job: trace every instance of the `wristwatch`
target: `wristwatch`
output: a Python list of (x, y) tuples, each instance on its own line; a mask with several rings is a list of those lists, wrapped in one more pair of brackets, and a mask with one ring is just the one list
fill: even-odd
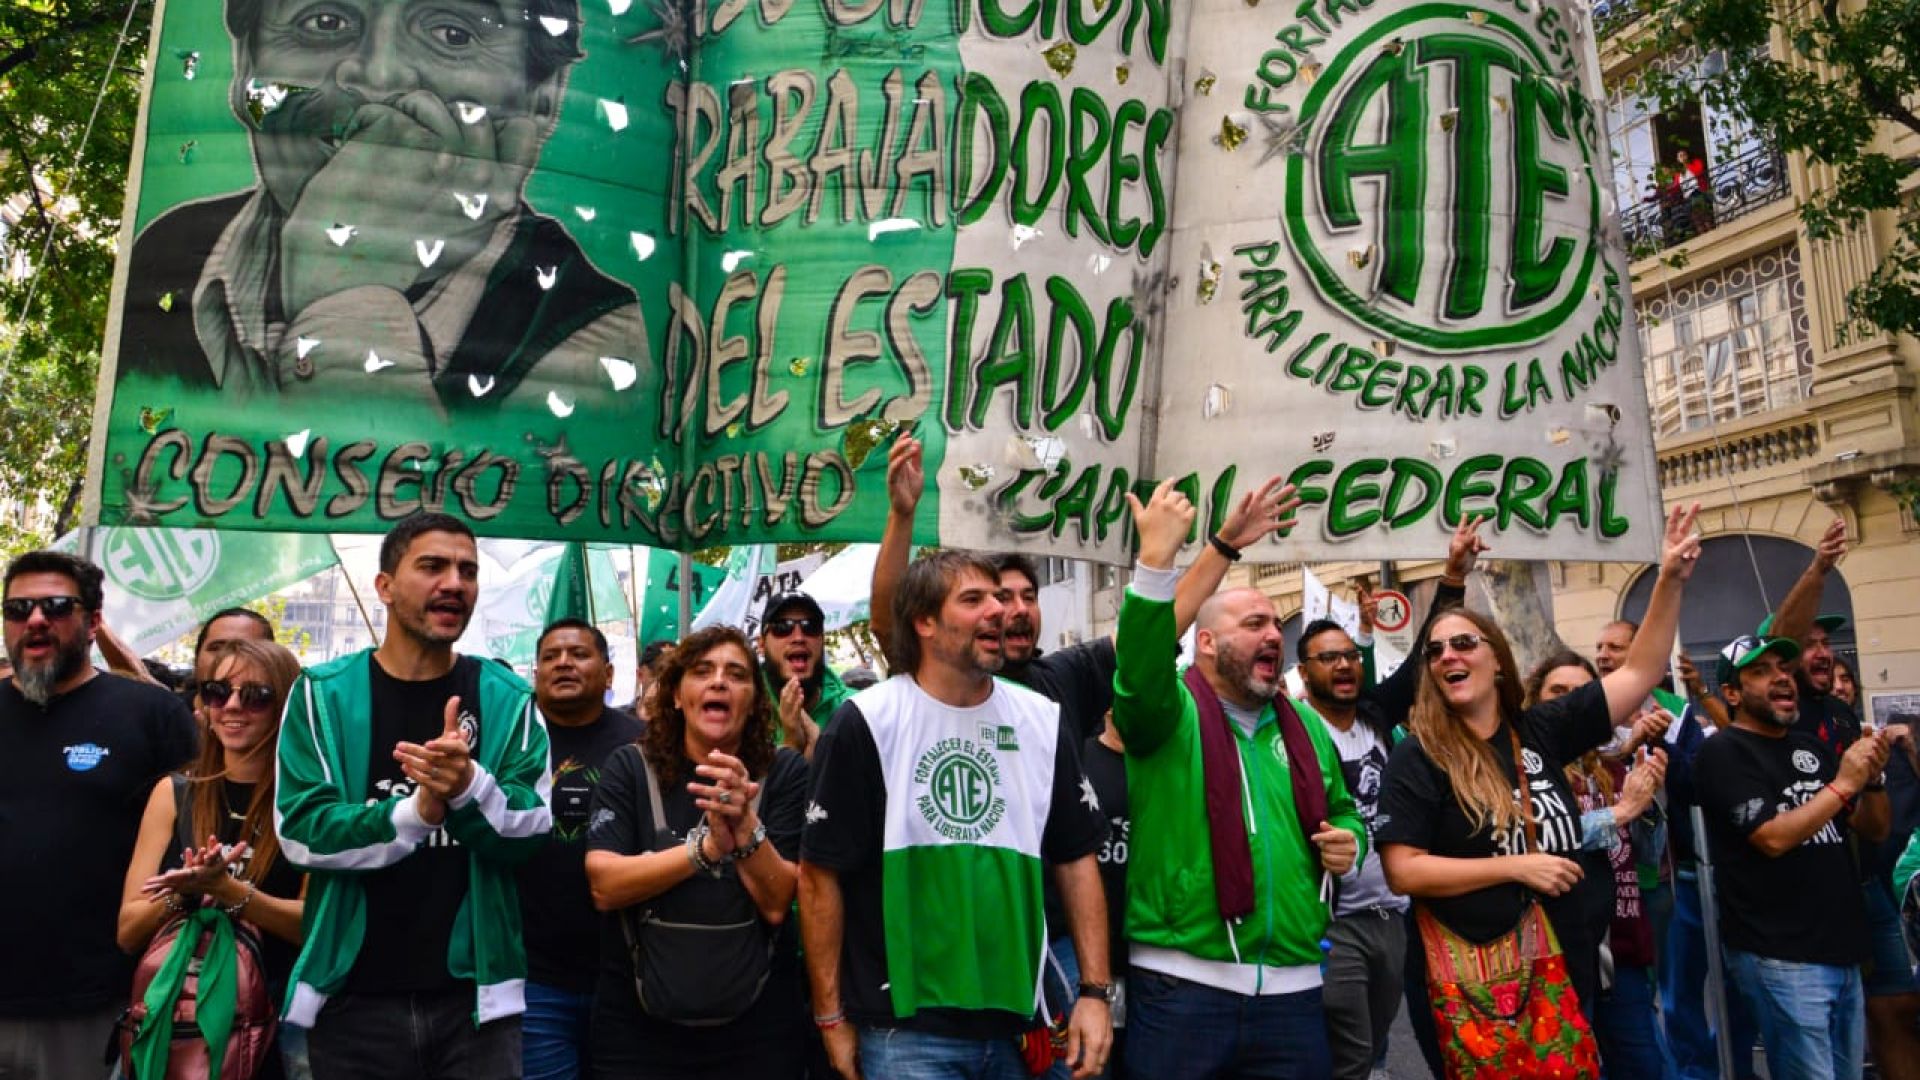
[(747, 842), (737, 847), (730, 857), (733, 862), (744, 862), (752, 856), (766, 839), (766, 831), (764, 823), (756, 823), (756, 826)]
[(1095, 998), (1103, 1001), (1111, 1007), (1118, 1001), (1118, 986), (1113, 983), (1099, 983), (1082, 981), (1078, 985), (1078, 998)]

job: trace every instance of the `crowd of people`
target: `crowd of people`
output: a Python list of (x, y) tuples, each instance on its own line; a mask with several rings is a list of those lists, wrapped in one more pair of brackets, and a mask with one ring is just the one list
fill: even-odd
[(12, 975), (0, 992), (0, 1077), (626, 1078), (1374, 1078), (1403, 1009), (1433, 1076), (1687, 1078), (1753, 1074), (1758, 1046), (1775, 1080), (1859, 1077), (1869, 1053), (1881, 1077), (1920, 1077), (1920, 1002), (1899, 903), (1920, 865), (1920, 765), (1906, 729), (1863, 726), (1818, 597), (1846, 542), (1837, 525), (1773, 616), (1720, 651), (1715, 684), (1670, 658), (1699, 542), (1692, 509), (1674, 509), (1644, 619), (1605, 626), (1590, 657), (1564, 651), (1523, 670), (1498, 622), (1463, 603), (1486, 537), (1480, 519), (1461, 519), (1409, 660), (1377, 678), (1370, 627), (1310, 622), (1294, 650), (1304, 694), (1289, 695), (1282, 624), (1268, 595), (1220, 586), (1243, 550), (1291, 522), (1297, 497), (1278, 477), (1241, 496), (1180, 571), (1196, 508), (1168, 484), (1130, 502), (1139, 552), (1112, 637), (1044, 651), (1036, 569), (1022, 557), (945, 549), (910, 557), (924, 474), (919, 443), (903, 436), (888, 451), (889, 510), (870, 605), (891, 678), (842, 679), (826, 663), (822, 607), (802, 592), (770, 598), (754, 638), (722, 625), (646, 649), (632, 711), (614, 707), (608, 641), (591, 622), (563, 618), (539, 635), (531, 687), (505, 666), (454, 651), (479, 599), (476, 540), (461, 519), (420, 512), (384, 537), (376, 586), (388, 628), (379, 646), (304, 670), (258, 614), (234, 608), (205, 623), (185, 687), (166, 689), (102, 625), (103, 574), (80, 558), (42, 550), (5, 569), (6, 680), (0, 690), (0, 949)]

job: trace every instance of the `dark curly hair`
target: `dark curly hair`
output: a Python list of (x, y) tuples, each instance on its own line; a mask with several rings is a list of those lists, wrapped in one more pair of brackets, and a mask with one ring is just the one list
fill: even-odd
[(696, 631), (678, 642), (665, 659), (642, 705), (646, 727), (640, 741), (642, 751), (663, 785), (685, 782), (689, 775), (685, 746), (686, 719), (677, 702), (678, 688), (690, 668), (716, 648), (731, 645), (741, 650), (749, 668), (752, 695), (737, 755), (753, 780), (759, 780), (769, 772), (775, 753), (772, 711), (764, 682), (758, 675), (751, 646), (742, 631), (730, 626), (714, 626)]

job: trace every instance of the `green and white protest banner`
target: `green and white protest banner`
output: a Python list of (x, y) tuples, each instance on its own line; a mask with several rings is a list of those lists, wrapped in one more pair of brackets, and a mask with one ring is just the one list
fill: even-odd
[[(658, 549), (631, 548), (628, 554), (637, 577), (635, 590), (640, 627), (636, 639), (640, 648), (658, 641), (673, 641), (682, 636), (679, 626), (679, 593), (683, 587), (678, 554)], [(691, 576), (683, 586), (691, 589), (691, 611), (700, 612), (719, 590), (727, 575), (724, 568), (694, 562)]]
[(1651, 560), (1661, 538), (1657, 476), (1625, 260), (1607, 185), (1611, 172), (1586, 7), (1548, 0), (1444, 0), (1389, 4), (1318, 2), (1250, 7), (1244, 0), (1194, 0), (1187, 57), (1195, 92), (1183, 110), (1172, 261), (1187, 279), (1170, 297), (1167, 341), (1206, 362), (1183, 369), (1170, 351), (1161, 385), (1157, 472), (1185, 478), (1217, 511), (1225, 493), (1273, 470), (1288, 471), (1307, 502), (1293, 535), (1261, 546), (1257, 559), (1386, 558), (1439, 554), (1462, 513), (1491, 513), (1502, 558)]
[[(557, 614), (554, 596), (585, 588), (571, 604), (590, 607), (595, 624), (630, 622), (629, 604), (609, 552), (590, 545), (579, 562), (570, 567), (569, 544), (528, 545), (482, 539), (479, 600), (467, 630), (457, 647), (464, 652), (504, 659), (518, 666), (531, 667), (540, 633)], [(573, 570), (574, 586), (562, 587)]]
[(98, 407), (88, 503), (105, 523), (372, 532), (421, 506), (459, 513), (484, 534), (669, 548), (875, 538), (885, 517), (885, 446), (907, 424), (927, 443), (929, 486), (918, 540), (1124, 561), (1126, 491), (1179, 476), (1212, 514), (1256, 473), (1287, 468), (1316, 496), (1304, 527), (1261, 558), (1437, 554), (1448, 515), (1488, 508), (1526, 538), (1502, 554), (1635, 558), (1652, 552), (1650, 456), (1617, 263), (1603, 245), (1593, 175), (1603, 150), (1560, 0), (1406, 7), (1138, 0), (648, 0), (507, 0), (494, 15), (401, 18), (401, 0), (365, 0), (348, 13), (315, 14), (283, 0), (174, 1), (158, 8)]
[(215, 612), (254, 601), (325, 571), (338, 562), (327, 537), (318, 535), (249, 533), (221, 533), (209, 530), (113, 528), (72, 531), (54, 543), (53, 548), (84, 556), (103, 568), (105, 576), (105, 620), (136, 655), (145, 655), (193, 631)]

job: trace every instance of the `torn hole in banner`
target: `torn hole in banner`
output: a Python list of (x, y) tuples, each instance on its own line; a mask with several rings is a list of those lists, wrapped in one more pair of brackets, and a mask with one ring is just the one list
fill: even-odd
[(285, 436), (282, 441), (293, 458), (297, 460), (305, 456), (311, 433), (311, 428), (298, 431)]
[(395, 362), (387, 360), (379, 356), (375, 350), (369, 348), (363, 366), (364, 370), (369, 374), (373, 374), (390, 367), (395, 366)]
[(556, 417), (564, 419), (571, 416), (576, 407), (573, 401), (563, 396), (557, 391), (549, 391), (546, 401), (548, 408)]
[(1043, 56), (1048, 67), (1058, 76), (1063, 78), (1071, 74), (1077, 57), (1077, 48), (1072, 42), (1062, 41), (1043, 51)]
[(1006, 447), (1007, 463), (1014, 468), (1024, 470), (1051, 470), (1064, 458), (1066, 449), (1064, 441), (1054, 436), (1009, 436)]
[(184, 80), (191, 81), (196, 78), (201, 55), (198, 51), (182, 50), (175, 53), (176, 57), (182, 60)]
[(468, 388), (473, 397), (478, 398), (484, 397), (494, 389), (496, 384), (496, 378), (490, 375), (484, 378), (477, 374), (470, 374), (468, 380)]
[(1315, 452), (1324, 452), (1332, 447), (1336, 441), (1337, 433), (1331, 430), (1314, 433), (1310, 439), (1310, 445)]
[(535, 269), (537, 286), (543, 291), (550, 290), (556, 282), (558, 274), (558, 266), (540, 267), (536, 266)]
[(649, 234), (633, 230), (629, 235), (630, 242), (638, 260), (643, 262), (649, 259), (655, 251), (657, 245), (655, 239)]
[(877, 416), (868, 416), (854, 419), (843, 431), (841, 441), (841, 454), (851, 468), (857, 471), (873, 456), (875, 451), (891, 444), (893, 437), (907, 425), (902, 422)]
[(1454, 437), (1446, 436), (1431, 441), (1429, 445), (1429, 455), (1437, 460), (1445, 460), (1455, 457), (1459, 451), (1457, 441)]
[(629, 127), (629, 109), (623, 100), (601, 98), (598, 103), (599, 111), (611, 131), (618, 133)]
[(157, 434), (161, 427), (169, 421), (174, 411), (172, 407), (162, 407), (142, 406), (139, 411), (139, 425), (144, 432), (149, 435)]
[(979, 491), (986, 487), (994, 478), (994, 468), (988, 464), (958, 465), (956, 472), (961, 485), (971, 491)]
[(1232, 391), (1225, 385), (1216, 383), (1207, 387), (1202, 400), (1202, 416), (1206, 419), (1218, 418), (1231, 410), (1232, 403)]
[(637, 380), (638, 368), (632, 361), (623, 358), (611, 356), (601, 356), (598, 361), (608, 376), (615, 391), (623, 391), (631, 387)]
[(788, 369), (791, 375), (798, 378), (805, 377), (810, 369), (811, 357), (794, 357), (789, 362)]

